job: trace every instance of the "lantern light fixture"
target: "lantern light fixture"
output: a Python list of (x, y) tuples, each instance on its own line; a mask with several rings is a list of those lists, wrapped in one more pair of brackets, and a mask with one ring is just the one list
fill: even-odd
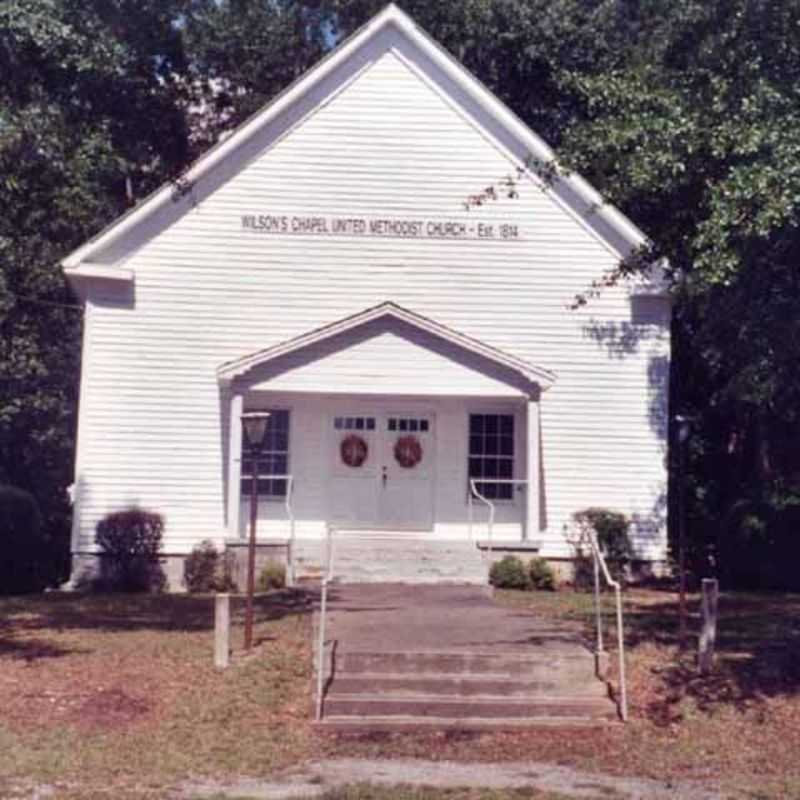
[(270, 412), (256, 411), (246, 412), (241, 415), (243, 433), (246, 446), (251, 451), (259, 452), (263, 449), (267, 428), (267, 422), (270, 416)]

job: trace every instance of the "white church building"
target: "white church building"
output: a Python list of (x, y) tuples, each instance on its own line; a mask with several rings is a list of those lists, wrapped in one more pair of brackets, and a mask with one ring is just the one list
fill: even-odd
[[(175, 564), (203, 539), (234, 549), (247, 541), (251, 462), (242, 446), (242, 412), (271, 412), (257, 468), (258, 536), (261, 546), (284, 559), (291, 547), (300, 573), (318, 568), (325, 534), (365, 537), (364, 559), (382, 563), (389, 579), (397, 541), (427, 560), (488, 547), (563, 560), (573, 555), (564, 530), (574, 512), (597, 505), (629, 514), (637, 557), (657, 563), (666, 558), (666, 470), (670, 303), (662, 281), (620, 283), (573, 310), (572, 299), (646, 240), (642, 232), (575, 174), (545, 184), (529, 166), (553, 158), (547, 145), (405, 14), (391, 5), (193, 165), (179, 183), (163, 187), (65, 259), (63, 269), (85, 306), (72, 548), (77, 564), (95, 556), (95, 525), (106, 514), (133, 506), (159, 512), (165, 519), (163, 554)], [(474, 202), (489, 186), (501, 187), (510, 176), (517, 196)]]

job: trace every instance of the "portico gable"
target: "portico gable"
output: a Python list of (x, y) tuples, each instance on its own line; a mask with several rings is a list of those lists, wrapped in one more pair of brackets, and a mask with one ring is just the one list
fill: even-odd
[[(274, 346), (222, 365), (218, 371), (219, 381), (259, 389), (302, 391), (365, 391), (372, 393), (431, 394), (536, 395), (556, 382), (553, 373), (477, 340), (391, 302), (384, 303)], [(357, 385), (344, 389), (336, 379), (337, 369)], [(389, 364), (385, 358), (398, 357)]]

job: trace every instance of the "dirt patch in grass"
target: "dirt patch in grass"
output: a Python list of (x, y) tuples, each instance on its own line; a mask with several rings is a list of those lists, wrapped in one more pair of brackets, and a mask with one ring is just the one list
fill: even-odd
[[(716, 670), (707, 677), (697, 675), (693, 639), (690, 650), (682, 654), (677, 647), (677, 597), (669, 592), (634, 590), (625, 596), (628, 685), (631, 722), (600, 729), (548, 729), (499, 733), (430, 732), (385, 734), (319, 734), (322, 751), (329, 757), (360, 756), (451, 760), (516, 761), (531, 759), (621, 775), (710, 781), (731, 789), (751, 791), (753, 797), (790, 797), (800, 786), (800, 595), (723, 594), (720, 601), (719, 656)], [(592, 595), (570, 593), (498, 592), (497, 601), (544, 616), (580, 623), (589, 642), (592, 636)], [(613, 608), (609, 599), (604, 602), (610, 642), (614, 641)], [(698, 597), (690, 603), (692, 630), (699, 629)], [(612, 682), (616, 682), (616, 661), (612, 652)]]
[[(445, 789), (400, 785), (387, 787), (368, 784), (359, 784), (328, 790), (314, 796), (319, 800), (568, 800), (568, 796), (549, 792), (541, 792), (534, 789), (512, 789), (496, 790), (464, 787), (464, 788)], [(252, 794), (239, 796), (228, 793), (199, 796), (194, 800), (252, 800), (256, 795)]]
[[(191, 776), (264, 776), (308, 758), (311, 754), (310, 705), (310, 596), (301, 592), (286, 591), (260, 597), (257, 603), (256, 647), (252, 657), (238, 658), (227, 672), (213, 668), (213, 598), (185, 596), (47, 596), (0, 600), (0, 787), (0, 797), (10, 793), (10, 786), (33, 781), (56, 787), (56, 796), (164, 796), (164, 789)], [(242, 602), (234, 602), (235, 650), (241, 651)]]

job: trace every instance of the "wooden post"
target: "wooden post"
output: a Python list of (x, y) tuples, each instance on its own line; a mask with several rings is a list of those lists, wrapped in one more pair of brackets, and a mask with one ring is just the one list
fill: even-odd
[(215, 632), (214, 661), (215, 667), (222, 669), (229, 667), (230, 651), (230, 594), (216, 594), (215, 599)]
[(708, 674), (711, 670), (713, 665), (716, 636), (718, 604), (718, 580), (706, 578), (702, 580), (702, 628), (699, 643), (698, 663), (701, 674)]

